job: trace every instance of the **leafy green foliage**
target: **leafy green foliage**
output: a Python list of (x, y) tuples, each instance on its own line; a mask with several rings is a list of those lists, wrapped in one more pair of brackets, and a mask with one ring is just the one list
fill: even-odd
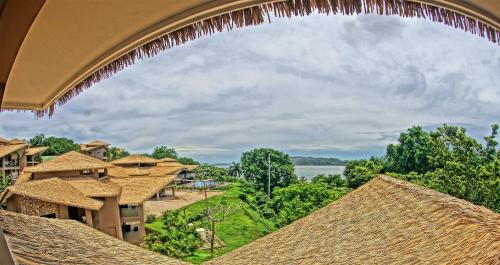
[(388, 146), (386, 155), (382, 158), (373, 158), (369, 160), (359, 160), (349, 162), (344, 173), (348, 181), (350, 187), (354, 188), (366, 182), (377, 174), (383, 173), (449, 194), (489, 208), (500, 213), (500, 154), (497, 149), (498, 142), (496, 140), (498, 133), (499, 125), (492, 125), (492, 134), (484, 138), (486, 145), (484, 146), (475, 139), (468, 135), (465, 128), (445, 124), (434, 131), (426, 132), (420, 127), (412, 127), (400, 135), (397, 143)]
[(145, 238), (146, 245), (150, 250), (176, 258), (180, 258), (185, 256), (192, 255), (201, 243), (198, 235), (193, 227), (187, 224), (192, 222), (191, 218), (182, 211), (166, 211), (160, 218), (162, 223), (161, 232), (157, 231), (154, 231), (148, 234)]
[(70, 151), (80, 151), (80, 146), (71, 139), (63, 137), (53, 137), (55, 136), (46, 137), (42, 134), (38, 134), (29, 140), (29, 142), (33, 147), (38, 146), (44, 146), (49, 147), (47, 151), (43, 155), (49, 156), (60, 155)]
[(241, 163), (237, 163), (233, 162), (229, 167), (228, 169), (229, 175), (231, 175), (233, 177), (239, 177), (241, 176), (243, 172)]
[(179, 157), (178, 156), (177, 161), (180, 163), (184, 165), (199, 165), (199, 162), (198, 162), (191, 158), (187, 157)]
[(166, 146), (157, 146), (159, 147), (155, 147), (151, 156), (152, 157), (156, 159), (170, 158), (177, 159), (178, 159), (178, 155), (175, 149), (174, 148), (170, 148)]
[(254, 182), (257, 186), (258, 190), (266, 192), (268, 191), (268, 157), (270, 157), (271, 163), (271, 179), (270, 184), (271, 192), (277, 187), (286, 187), (291, 184), (297, 182), (297, 177), (294, 172), (294, 165), (289, 155), (277, 150), (270, 148), (258, 148), (243, 153), (240, 159), (245, 179)]
[(331, 174), (327, 175), (321, 174), (316, 176), (310, 181), (313, 183), (322, 183), (327, 184), (329, 188), (342, 187), (347, 187), (348, 185), (347, 180), (344, 178), (339, 174)]
[(115, 147), (110, 147), (112, 148), (108, 148), (108, 150), (106, 153), (107, 161), (113, 161), (130, 155), (131, 154), (127, 151), (121, 148)]
[(198, 178), (203, 179), (214, 179), (218, 181), (227, 181), (231, 179), (229, 176), (228, 170), (224, 168), (208, 164), (203, 164), (196, 168), (195, 172)]
[(323, 183), (306, 183), (296, 183), (284, 188), (276, 188), (273, 192), (273, 196), (269, 206), (274, 211), (274, 221), (278, 227), (282, 227), (309, 214), (314, 211), (341, 197), (350, 191), (350, 189), (342, 188), (329, 189), (327, 185)]
[(240, 198), (248, 204), (253, 209), (259, 212), (266, 218), (272, 220), (277, 227), (282, 227), (295, 221), (326, 205), (331, 202), (340, 198), (344, 195), (348, 193), (350, 189), (341, 187), (329, 188), (326, 183), (318, 182), (314, 183), (306, 182), (299, 182), (292, 184), (287, 187), (278, 187), (273, 192), (272, 199), (269, 199), (265, 193), (257, 189), (256, 185), (250, 182), (244, 182), (241, 186), (241, 191)]
[(37, 134), (30, 139), (29, 139), (28, 143), (29, 141), (30, 146), (35, 147), (40, 147), (44, 146), (45, 135), (42, 133), (38, 133), (40, 134)]
[(13, 182), (12, 176), (8, 175), (6, 176), (5, 177), (1, 171), (0, 173), (0, 193), (2, 193), (8, 186), (12, 185), (12, 180)]
[[(219, 256), (231, 251), (246, 244), (275, 230), (274, 224), (268, 220), (262, 217), (259, 213), (252, 209), (238, 197), (241, 193), (239, 183), (227, 185), (225, 192), (221, 195), (208, 198), (208, 204), (210, 209), (219, 205), (223, 205), (235, 209), (224, 216), (224, 221), (216, 224), (216, 235), (225, 243), (226, 247), (215, 250), (214, 256)], [(205, 217), (205, 201), (199, 201), (179, 210), (196, 228), (201, 227), (209, 230), (210, 226)], [(183, 260), (198, 264), (212, 258), (209, 250), (197, 250), (191, 255), (183, 257)], [(160, 217), (153, 222), (144, 224), (149, 231), (154, 231), (159, 234), (168, 232)]]
[(347, 181), (347, 186), (350, 188), (356, 188), (363, 184), (367, 182), (377, 175), (383, 172), (383, 161), (378, 158), (373, 157), (368, 160), (354, 160), (349, 162), (346, 166), (344, 171), (344, 175)]

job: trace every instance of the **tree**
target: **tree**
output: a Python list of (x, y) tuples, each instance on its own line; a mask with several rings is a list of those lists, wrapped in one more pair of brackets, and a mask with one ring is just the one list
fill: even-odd
[(110, 147), (106, 153), (107, 161), (113, 161), (130, 155), (129, 152), (122, 148), (114, 147)]
[(177, 159), (178, 157), (178, 155), (174, 148), (169, 148), (166, 146), (157, 146), (159, 147), (155, 147), (153, 152), (151, 156), (156, 159), (170, 158)]
[(273, 210), (275, 215), (274, 219), (277, 226), (282, 227), (293, 222), (294, 221), (303, 217), (337, 199), (348, 193), (351, 189), (343, 188), (329, 189), (325, 183), (314, 183), (303, 182), (299, 183), (296, 183), (284, 188), (276, 188), (273, 192), (273, 197), (268, 206)]
[(33, 147), (40, 147), (44, 146), (45, 135), (42, 133), (38, 133), (40, 134), (37, 134), (28, 141), (30, 146)]
[(269, 163), (268, 159), (270, 158), (271, 164), (271, 175), (270, 188), (271, 194), (275, 187), (285, 187), (297, 181), (297, 177), (294, 172), (294, 165), (289, 155), (277, 150), (270, 148), (257, 148), (243, 153), (241, 157), (241, 165), (245, 179), (255, 182), (259, 190), (268, 193), (268, 177)]
[(204, 164), (200, 166), (199, 166), (194, 170), (198, 178), (203, 179), (215, 179), (218, 181), (226, 181), (229, 179), (229, 175), (227, 169), (208, 164)]
[(50, 136), (52, 137), (48, 137), (43, 140), (43, 146), (45, 146), (49, 147), (47, 151), (43, 154), (48, 155), (60, 155), (73, 150), (75, 151), (79, 151), (80, 149), (79, 145), (77, 144), (71, 139), (66, 138), (62, 137), (58, 137)]
[(229, 171), (229, 175), (234, 176), (232, 177), (237, 177), (237, 178), (241, 176), (242, 174), (242, 168), (241, 163), (237, 163), (233, 162), (229, 167), (228, 169)]
[(384, 164), (382, 159), (375, 157), (373, 157), (368, 160), (355, 160), (349, 161), (344, 171), (344, 175), (347, 181), (347, 186), (350, 188), (356, 188), (369, 181), (378, 174), (383, 173)]
[(180, 163), (184, 165), (199, 165), (200, 163), (191, 158), (187, 157), (180, 157), (176, 160)]
[(322, 183), (327, 184), (329, 188), (342, 187), (347, 187), (348, 185), (347, 180), (344, 178), (339, 174), (331, 174), (327, 175), (321, 174), (316, 176), (310, 181), (313, 183)]
[(429, 160), (433, 150), (432, 137), (419, 126), (415, 126), (400, 134), (398, 141), (398, 144), (392, 144), (388, 145), (386, 155), (386, 166), (387, 171), (399, 173), (404, 173), (415, 172), (422, 173), (432, 169), (432, 166)]
[(2, 193), (8, 186), (12, 185), (12, 176), (10, 175), (3, 175), (2, 171), (1, 173), (0, 171), (0, 193)]

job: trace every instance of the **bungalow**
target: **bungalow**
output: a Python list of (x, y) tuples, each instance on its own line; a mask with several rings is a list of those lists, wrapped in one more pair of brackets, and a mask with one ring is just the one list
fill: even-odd
[(19, 264), (55, 264), (80, 265), (84, 264), (101, 265), (113, 264), (128, 265), (133, 265), (137, 264), (146, 265), (163, 264), (167, 265), (182, 264), (189, 264), (182, 261), (167, 257), (128, 243), (121, 241), (75, 221), (43, 218), (0, 210), (0, 264), (10, 265)]
[(24, 154), (26, 157), (26, 166), (35, 166), (42, 162), (42, 158), (41, 157), (44, 152), (49, 148), (47, 147), (31, 147), (26, 149)]
[(15, 180), (26, 165), (26, 159), (24, 153), (28, 146), (25, 142), (15, 139), (9, 141), (0, 137), (0, 173), (4, 176), (11, 176)]
[(108, 170), (113, 171), (115, 166), (92, 157), (73, 151), (67, 153), (33, 167), (26, 168), (16, 183), (6, 189), (0, 200), (7, 205), (7, 210), (30, 215), (61, 219), (69, 219), (78, 221), (114, 237), (133, 243), (140, 243), (145, 234), (143, 206), (143, 202), (149, 199), (175, 180), (175, 175), (166, 175), (150, 177), (130, 177), (122, 176), (123, 178), (108, 177)]
[(1, 201), (7, 204), (7, 210), (25, 214), (53, 218), (77, 220), (119, 239), (123, 238), (118, 207), (118, 197), (120, 193), (120, 188), (106, 180), (107, 170), (111, 165), (86, 155), (72, 151), (33, 167), (29, 167), (25, 169), (15, 185), (8, 187), (2, 196)]
[(176, 159), (170, 158), (164, 158), (159, 160), (158, 166), (165, 167), (181, 167), (184, 169), (183, 170), (179, 172), (179, 178), (177, 178), (181, 181), (188, 180), (192, 180), (196, 178), (196, 174), (194, 170), (200, 165), (186, 165), (179, 163)]
[(211, 261), (206, 264), (500, 264), (500, 215), (490, 210), (432, 190), (385, 176), (380, 176), (348, 194), (339, 200), (328, 205), (304, 218), (249, 244)]
[(109, 169), (108, 174), (110, 181), (121, 187), (122, 187), (121, 196), (119, 201), (122, 225), (125, 240), (131, 242), (137, 242), (141, 240), (145, 234), (144, 221), (144, 202), (155, 196), (158, 200), (161, 193), (165, 193), (167, 189), (171, 189), (173, 195), (175, 195), (175, 180), (178, 173), (183, 169), (180, 167), (162, 167), (158, 166), (159, 160), (141, 155), (131, 155), (111, 162), (115, 167)]
[(89, 143), (85, 144), (80, 144), (80, 149), (82, 153), (86, 154), (101, 160), (105, 161), (107, 158), (107, 154), (108, 148), (110, 144), (99, 140), (94, 140)]

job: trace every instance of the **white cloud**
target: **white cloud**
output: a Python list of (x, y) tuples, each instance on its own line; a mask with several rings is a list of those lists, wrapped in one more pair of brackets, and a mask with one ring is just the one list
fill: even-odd
[(382, 152), (386, 144), (394, 140), (400, 131), (414, 124), (432, 127), (445, 122), (466, 125), (475, 133), (487, 133), (490, 124), (497, 121), (500, 110), (500, 51), (498, 46), (472, 35), (438, 24), (416, 19), (403, 20), (397, 17), (381, 17), (370, 15), (346, 17), (316, 15), (305, 18), (275, 20), (272, 24), (220, 33), (165, 52), (153, 59), (141, 62), (98, 84), (74, 99), (56, 113), (53, 119), (34, 120), (30, 114), (0, 113), (0, 135), (11, 137), (28, 137), (38, 132), (72, 137), (79, 141), (99, 138), (127, 148), (134, 152), (150, 151), (153, 147), (161, 144), (176, 147), (181, 154), (209, 161), (236, 159), (241, 151), (258, 146), (270, 146), (298, 154), (340, 155), (346, 157), (363, 156)]

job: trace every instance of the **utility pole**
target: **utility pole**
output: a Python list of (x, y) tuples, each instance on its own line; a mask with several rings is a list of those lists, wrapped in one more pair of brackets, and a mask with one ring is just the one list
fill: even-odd
[(270, 182), (271, 184), (271, 165), (270, 154), (268, 154), (268, 198), (271, 199)]

